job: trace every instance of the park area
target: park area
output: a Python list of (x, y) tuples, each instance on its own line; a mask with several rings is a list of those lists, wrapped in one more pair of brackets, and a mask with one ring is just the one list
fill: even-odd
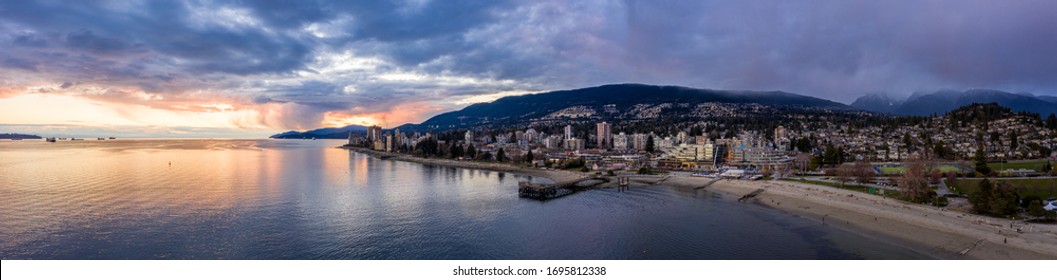
[(1009, 170), (1010, 169), (1014, 170), (1025, 169), (1037, 171), (1041, 172), (1045, 172), (1047, 170), (1042, 170), (1047, 166), (1048, 160), (1034, 160), (1032, 161), (1016, 161), (996, 163), (988, 163), (988, 165), (992, 170), (997, 171)]
[[(1021, 197), (1033, 196), (1042, 198), (1057, 197), (1057, 178), (1024, 178), (1012, 179), (990, 178), (992, 184), (999, 183), (1007, 183), (1011, 185)], [(950, 185), (950, 181), (946, 181), (953, 192), (958, 193), (972, 194), (978, 190), (981, 179), (968, 179), (958, 178), (955, 185)]]
[[(883, 166), (876, 167), (880, 174), (887, 175), (896, 175), (904, 173), (906, 171), (906, 167), (902, 165), (889, 165)], [(947, 173), (952, 172), (959, 173), (963, 173), (971, 171), (970, 169), (964, 168), (956, 164), (949, 163), (945, 163), (938, 166), (938, 169), (942, 172)]]

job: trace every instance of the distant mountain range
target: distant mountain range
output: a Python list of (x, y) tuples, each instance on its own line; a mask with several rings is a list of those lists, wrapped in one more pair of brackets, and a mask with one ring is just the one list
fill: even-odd
[(661, 86), (637, 84), (617, 84), (594, 87), (550, 92), (501, 98), (492, 102), (473, 104), (461, 110), (441, 114), (431, 118), (420, 124), (407, 124), (398, 128), (407, 131), (430, 129), (441, 129), (473, 126), (486, 123), (506, 123), (524, 121), (532, 119), (595, 117), (610, 119), (619, 119), (649, 117), (664, 117), (693, 111), (694, 107), (704, 103), (745, 104), (839, 110), (857, 110), (850, 106), (827, 100), (779, 91), (731, 91), (689, 88), (676, 86)]
[(348, 138), (348, 134), (351, 132), (355, 134), (365, 134), (368, 127), (356, 125), (350, 125), (339, 128), (324, 128), (306, 131), (305, 132), (291, 131), (286, 132), (270, 136), (269, 138), (282, 139), (310, 139), (314, 138), (321, 139), (344, 139)]
[[(687, 118), (711, 119), (738, 114), (753, 114), (757, 117), (790, 112), (794, 110), (820, 110), (856, 112), (867, 111), (903, 115), (925, 116), (935, 114), (940, 115), (973, 103), (995, 103), (1013, 110), (1038, 113), (1044, 116), (1057, 112), (1057, 97), (1005, 92), (996, 90), (977, 89), (964, 91), (943, 90), (931, 93), (917, 93), (905, 99), (894, 98), (884, 93), (869, 94), (859, 98), (851, 106), (827, 100), (780, 91), (730, 91), (636, 84), (615, 84), (594, 87), (506, 97), (490, 102), (473, 104), (462, 109), (437, 115), (419, 124), (406, 124), (395, 128), (408, 132), (455, 129), (493, 124), (498, 125), (527, 123), (533, 121), (589, 118), (603, 120)], [(299, 139), (345, 139), (349, 133), (366, 134), (366, 126), (351, 125), (340, 128), (325, 128), (301, 132), (291, 131), (274, 135), (270, 138)]]
[(1015, 111), (1022, 111), (1038, 113), (1044, 116), (1053, 113), (1057, 113), (1057, 97), (1051, 96), (1038, 96), (1022, 93), (1013, 93), (995, 90), (983, 89), (974, 89), (965, 91), (943, 90), (931, 93), (916, 93), (905, 99), (892, 98), (883, 93), (868, 94), (857, 99), (851, 106), (863, 110), (903, 115), (925, 116), (935, 114), (942, 114), (963, 106), (975, 103), (994, 103), (1011, 109)]

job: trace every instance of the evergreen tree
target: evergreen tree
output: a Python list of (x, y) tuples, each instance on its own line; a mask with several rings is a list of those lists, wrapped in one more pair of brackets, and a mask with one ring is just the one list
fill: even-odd
[(526, 160), (526, 162), (531, 163), (534, 161), (534, 155), (531, 149), (530, 149), (527, 154), (525, 158)]
[(500, 162), (505, 162), (506, 160), (506, 156), (505, 152), (503, 148), (501, 148), (497, 151), (496, 156), (496, 160)]
[(1019, 143), (1018, 135), (1015, 130), (1011, 130), (1009, 134), (1010, 142), (1010, 149), (1015, 151), (1018, 147), (1018, 141)]
[(473, 159), (477, 157), (477, 152), (471, 143), (466, 149), (465, 154), (466, 157)]
[(652, 135), (648, 136), (645, 144), (645, 150), (647, 153), (651, 153), (654, 152), (655, 148), (654, 145), (654, 141)]
[(1027, 213), (1031, 216), (1038, 218), (1044, 217), (1047, 211), (1043, 207), (1041, 201), (1036, 199), (1037, 200), (1032, 200), (1027, 208)]
[(979, 146), (974, 157), (975, 161), (975, 171), (980, 173), (986, 176), (990, 174), (992, 170), (990, 168), (987, 164), (986, 157), (986, 153), (981, 145)]
[(1057, 130), (1057, 116), (1053, 113), (1051, 113), (1047, 118), (1045, 123), (1047, 128)]
[(984, 179), (979, 183), (977, 192), (973, 193), (969, 198), (970, 202), (973, 207), (973, 211), (980, 214), (986, 214), (990, 212), (990, 207), (993, 194), (994, 190), (992, 185), (988, 179)]

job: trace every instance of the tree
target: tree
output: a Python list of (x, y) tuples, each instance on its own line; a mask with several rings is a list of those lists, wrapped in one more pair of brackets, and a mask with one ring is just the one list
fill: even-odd
[(841, 151), (833, 146), (832, 144), (828, 144), (823, 152), (822, 157), (822, 164), (830, 166), (834, 166), (841, 163), (842, 155)]
[(856, 170), (854, 166), (850, 165), (843, 165), (843, 164), (838, 167), (836, 171), (836, 175), (837, 175), (835, 179), (840, 182), (842, 187), (843, 187), (846, 182), (851, 181), (856, 174)]
[(980, 182), (978, 191), (970, 196), (970, 203), (972, 204), (974, 212), (981, 214), (996, 216), (1005, 216), (1016, 213), (1017, 209), (1016, 201), (1018, 197), (1014, 189), (1008, 184), (992, 184), (987, 178)]
[(1017, 132), (1015, 130), (1011, 130), (1009, 133), (1010, 143), (1010, 149), (1015, 151), (1018, 147), (1019, 141)]
[(969, 200), (972, 206), (974, 212), (980, 214), (988, 214), (990, 211), (990, 206), (993, 193), (993, 187), (989, 179), (983, 179), (978, 185), (978, 191), (970, 195)]
[(1036, 200), (1032, 200), (1029, 204), (1027, 208), (1027, 214), (1034, 217), (1039, 218), (1043, 218), (1048, 211), (1044, 209), (1041, 201), (1037, 199)]
[(947, 186), (953, 190), (953, 189), (957, 188), (957, 173), (955, 172), (948, 172), (947, 175), (946, 182)]
[(531, 149), (530, 149), (525, 157), (526, 162), (531, 163), (535, 160), (534, 155)]
[(934, 144), (933, 153), (936, 158), (946, 158), (951, 154), (950, 152), (945, 146), (942, 142), (937, 142)]
[(462, 146), (452, 144), (450, 150), (451, 158), (458, 158), (464, 156), (465, 151), (463, 150)]
[(466, 157), (473, 159), (477, 157), (477, 152), (471, 143), (466, 149), (465, 154)]
[(647, 138), (645, 145), (645, 150), (647, 153), (651, 153), (655, 150), (653, 137), (652, 135), (648, 135)]
[(876, 174), (875, 170), (871, 163), (865, 159), (855, 161), (854, 171), (857, 181), (861, 184), (871, 183)]
[(993, 190), (993, 195), (990, 206), (992, 215), (1003, 216), (1011, 215), (1016, 213), (1017, 209), (1016, 200), (1017, 202), (1017, 195), (1012, 186), (1006, 183), (999, 183)]
[(795, 162), (802, 172), (808, 170), (813, 157), (808, 153), (802, 152), (797, 154), (795, 158)]
[(1046, 120), (1046, 126), (1047, 128), (1057, 130), (1057, 117), (1054, 113), (1050, 113)]
[(986, 157), (986, 153), (981, 144), (978, 148), (975, 155), (975, 171), (980, 173), (986, 176), (992, 172), (991, 168), (987, 164)]
[(932, 169), (930, 183), (933, 184), (939, 184), (941, 179), (943, 178), (943, 173), (938, 169)]
[(496, 156), (496, 160), (500, 162), (505, 162), (507, 158), (505, 152), (503, 148), (501, 148), (497, 151)]
[(921, 202), (928, 201), (929, 189), (929, 185), (925, 175), (929, 173), (928, 166), (922, 159), (916, 158), (904, 164), (906, 168), (906, 170), (902, 176), (898, 179), (898, 185), (901, 193), (909, 200), (913, 202)]

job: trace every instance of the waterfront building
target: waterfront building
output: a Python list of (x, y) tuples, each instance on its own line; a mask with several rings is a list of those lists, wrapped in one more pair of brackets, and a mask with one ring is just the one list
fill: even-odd
[(367, 142), (381, 141), (382, 139), (382, 130), (381, 126), (373, 125), (368, 127), (367, 132)]
[(714, 149), (714, 144), (705, 144), (701, 145), (697, 144), (681, 144), (674, 147), (665, 153), (664, 157), (671, 160), (682, 161), (696, 161), (700, 162), (705, 161), (713, 161)]
[(570, 125), (566, 125), (564, 128), (564, 139), (570, 139), (574, 138), (574, 134), (573, 127)]
[(688, 143), (692, 140), (688, 133), (684, 131), (680, 131), (677, 135), (675, 140), (677, 141), (673, 144), (679, 144)]
[(564, 149), (569, 150), (573, 150), (577, 151), (585, 149), (584, 148), (584, 141), (581, 139), (573, 138), (569, 138), (571, 139), (565, 139), (564, 142)]
[(551, 135), (551, 136), (544, 138), (542, 142), (543, 142), (544, 147), (548, 149), (557, 149), (562, 147), (562, 137), (558, 135)]
[(788, 139), (788, 134), (787, 129), (780, 125), (774, 129), (774, 138), (775, 142), (779, 142), (779, 140)]
[(659, 140), (657, 144), (658, 144), (657, 147), (659, 151), (667, 151), (672, 149), (676, 145), (675, 141), (676, 140), (669, 136), (667, 137), (663, 137), (665, 138)]
[(620, 132), (620, 133), (614, 136), (613, 137), (613, 149), (616, 150), (621, 151), (625, 151), (629, 149), (629, 137), (624, 132)]
[(598, 147), (603, 149), (612, 147), (612, 124), (606, 122), (602, 122), (597, 124), (597, 132), (596, 130), (597, 139), (596, 139)]
[(647, 139), (653, 136), (649, 134), (635, 133), (637, 134), (633, 134), (631, 138), (632, 142), (632, 148), (635, 150), (645, 150), (647, 141), (649, 140)]
[[(523, 134), (524, 138), (530, 143), (537, 143), (540, 141), (539, 136), (540, 134), (535, 130), (531, 128), (528, 128)], [(517, 139), (522, 139), (520, 135)]]

